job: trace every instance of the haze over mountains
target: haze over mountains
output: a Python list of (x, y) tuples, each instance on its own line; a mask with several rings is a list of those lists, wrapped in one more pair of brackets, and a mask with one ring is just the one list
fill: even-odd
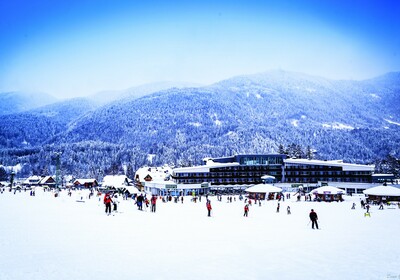
[(36, 108), (47, 105), (53, 103), (57, 101), (57, 99), (49, 94), (37, 92), (4, 92), (0, 94), (0, 115), (16, 113), (27, 111)]
[(63, 151), (62, 164), (65, 172), (83, 176), (87, 176), (125, 170), (129, 167), (134, 169), (146, 164), (156, 165), (170, 163), (177, 165), (199, 164), (204, 157), (216, 157), (242, 153), (276, 153), (280, 145), (287, 147), (294, 143), (304, 148), (308, 146), (317, 151), (316, 156), (321, 159), (343, 159), (350, 162), (371, 163), (390, 154), (397, 156), (400, 150), (400, 73), (392, 73), (366, 81), (337, 81), (296, 73), (281, 71), (271, 71), (260, 74), (234, 77), (206, 87), (173, 87), (167, 84), (158, 84), (152, 89), (142, 89), (138, 88), (112, 94), (116, 99), (110, 99), (110, 92), (103, 93), (96, 98), (98, 102), (94, 102), (92, 98), (71, 99), (31, 110), (2, 116), (2, 125), (0, 129), (0, 164), (7, 165), (29, 163), (32, 169), (28, 172), (39, 173), (54, 163), (51, 154), (56, 151)]

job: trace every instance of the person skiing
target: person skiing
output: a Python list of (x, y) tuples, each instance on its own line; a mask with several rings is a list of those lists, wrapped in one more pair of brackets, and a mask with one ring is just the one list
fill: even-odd
[(113, 208), (113, 212), (117, 212), (118, 203), (119, 203), (118, 199), (118, 195), (116, 194), (115, 193), (113, 200), (112, 198)]
[(244, 207), (244, 215), (242, 216), (248, 217), (249, 207), (249, 206), (247, 203)]
[(280, 207), (280, 203), (278, 203), (276, 212), (279, 213)]
[(367, 211), (365, 212), (368, 213), (369, 213), (370, 205), (369, 204), (365, 204), (365, 207)]
[(312, 223), (312, 229), (314, 229), (314, 224), (316, 227), (317, 230), (318, 228), (318, 221), (317, 223), (318, 218), (317, 213), (313, 211), (315, 210), (311, 209), (311, 211), (309, 215), (310, 219)]
[(288, 215), (291, 214), (290, 206), (287, 206), (287, 213)]
[(105, 211), (106, 214), (109, 215), (111, 214), (111, 204), (112, 200), (110, 194), (108, 193), (106, 193), (104, 197)]
[(208, 217), (211, 217), (211, 213), (212, 207), (211, 206), (211, 202), (208, 198), (206, 204), (206, 205), (208, 212)]

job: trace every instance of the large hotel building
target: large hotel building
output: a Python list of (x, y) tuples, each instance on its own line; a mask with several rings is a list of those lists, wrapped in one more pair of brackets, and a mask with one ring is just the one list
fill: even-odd
[[(350, 193), (361, 193), (362, 190), (371, 186), (374, 181), (374, 165), (365, 165), (345, 163), (341, 160), (329, 161), (301, 159), (288, 159), (284, 154), (269, 154), (263, 155), (249, 154), (247, 155), (236, 155), (228, 157), (214, 158), (210, 158), (204, 159), (204, 164), (199, 166), (186, 167), (171, 169), (166, 175), (164, 182), (165, 186), (170, 189), (185, 190), (228, 189), (232, 188), (239, 189), (243, 189), (256, 184), (262, 183), (262, 177), (267, 175), (275, 177), (275, 183), (289, 186), (297, 186), (301, 184), (304, 186), (316, 186), (322, 182), (325, 184), (342, 186)], [(145, 176), (147, 179), (145, 185), (163, 189), (162, 182), (155, 183), (152, 179), (152, 175), (147, 172), (137, 172), (137, 180), (143, 181)]]
[(212, 185), (251, 185), (261, 183), (261, 177), (265, 175), (270, 175), (275, 177), (277, 182), (285, 183), (316, 183), (320, 181), (337, 182), (371, 183), (374, 170), (374, 165), (364, 165), (344, 163), (341, 161), (328, 161), (301, 159), (286, 159), (286, 155), (276, 154), (271, 154), (267, 155), (237, 155), (230, 157), (207, 159), (205, 161), (205, 165), (199, 166), (179, 168), (173, 169), (172, 179), (178, 183), (186, 184), (208, 182)]

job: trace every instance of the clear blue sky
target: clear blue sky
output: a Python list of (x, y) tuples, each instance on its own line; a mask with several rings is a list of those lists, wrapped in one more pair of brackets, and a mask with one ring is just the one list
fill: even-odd
[(391, 71), (400, 71), (400, 1), (376, 0), (360, 0), (234, 1), (182, 1), (54, 0), (0, 0), (0, 91), (24, 90), (45, 92), (61, 97), (72, 97), (109, 89), (124, 89), (132, 86), (159, 81), (181, 81), (208, 84), (237, 75), (256, 73), (276, 69), (301, 72), (336, 79), (362, 79), (374, 77)]

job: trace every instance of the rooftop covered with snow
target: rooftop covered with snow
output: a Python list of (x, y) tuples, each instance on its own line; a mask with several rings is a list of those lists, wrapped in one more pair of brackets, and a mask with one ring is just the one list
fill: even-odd
[(382, 186), (373, 187), (363, 191), (365, 195), (366, 194), (368, 195), (383, 196), (400, 196), (400, 188), (397, 188), (392, 186), (388, 186), (380, 185)]

